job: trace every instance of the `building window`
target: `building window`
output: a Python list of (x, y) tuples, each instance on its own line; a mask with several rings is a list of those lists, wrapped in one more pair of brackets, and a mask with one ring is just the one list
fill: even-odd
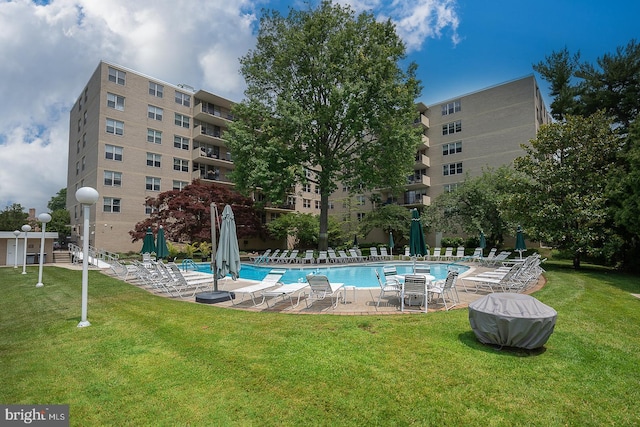
[(121, 96), (115, 94), (109, 93), (107, 93), (107, 106), (110, 108), (116, 109), (117, 110), (124, 111), (124, 108), (125, 98)]
[(451, 175), (462, 174), (463, 172), (462, 162), (458, 162), (460, 163), (455, 163), (447, 164), (443, 165), (443, 175), (448, 176), (446, 175)]
[(457, 122), (453, 122), (443, 125), (442, 128), (442, 133), (443, 135), (447, 135), (456, 133), (461, 132), (462, 128), (461, 123), (461, 121), (455, 121)]
[(123, 148), (121, 147), (110, 145), (105, 145), (105, 158), (111, 160), (122, 161), (123, 159)]
[(163, 113), (163, 109), (161, 108), (150, 105), (148, 105), (148, 118), (155, 120), (162, 121)]
[(448, 193), (456, 190), (460, 184), (458, 183), (454, 183), (452, 184), (445, 184), (443, 187), (444, 192), (446, 192)]
[(85, 169), (86, 164), (86, 160), (85, 157), (82, 157), (81, 162), (81, 170), (84, 171)]
[(176, 91), (175, 94), (175, 102), (184, 106), (189, 107), (190, 105), (191, 100), (191, 96), (187, 94), (180, 92)]
[(76, 162), (76, 176), (79, 175), (80, 169), (80, 163), (78, 162)]
[(120, 172), (108, 171), (104, 171), (104, 186), (120, 187), (122, 183), (122, 173)]
[(121, 85), (125, 85), (126, 73), (120, 70), (110, 67), (109, 66), (108, 73), (108, 80), (117, 84)]
[(175, 113), (175, 125), (183, 127), (189, 129), (190, 127), (190, 118), (187, 116), (181, 114)]
[(328, 207), (330, 210), (334, 209), (334, 202), (330, 200), (328, 203)]
[(84, 111), (83, 116), (83, 124), (85, 124), (86, 126), (88, 116), (88, 112), (86, 111)]
[(161, 179), (156, 177), (146, 177), (146, 190), (153, 191), (160, 191), (160, 185)]
[(174, 135), (174, 147), (176, 148), (185, 150), (189, 150), (190, 144), (190, 140), (189, 138), (181, 137), (183, 136)]
[(145, 205), (145, 213), (146, 215), (150, 215), (154, 213), (158, 212), (158, 208), (154, 206)]
[(82, 121), (81, 119), (78, 119), (78, 132), (80, 132), (81, 131)]
[(162, 142), (162, 132), (158, 130), (152, 129), (149, 128), (147, 132), (147, 142), (159, 144), (163, 143)]
[(189, 161), (184, 159), (177, 158), (173, 158), (173, 169), (177, 171), (188, 172), (189, 172)]
[(311, 208), (311, 200), (309, 199), (303, 199), (303, 208)]
[(461, 111), (461, 104), (460, 100), (457, 100), (446, 104), (442, 104), (441, 108), (442, 110), (442, 115), (448, 115), (456, 113)]
[(365, 216), (365, 213), (361, 212), (360, 212), (356, 214), (357, 218), (357, 219), (359, 222), (363, 220)]
[(366, 202), (366, 197), (363, 195), (358, 195), (357, 198), (357, 205), (360, 206), (365, 206)]
[(319, 200), (315, 200), (315, 209), (318, 210), (320, 209), (321, 205), (321, 201)]
[(121, 199), (108, 197), (104, 197), (103, 206), (103, 212), (112, 213), (119, 213), (121, 210)]
[(172, 189), (175, 190), (181, 190), (185, 188), (189, 183), (184, 181), (173, 180), (173, 184)]
[(77, 141), (77, 146), (76, 153), (79, 154), (80, 150), (80, 140)]
[(459, 141), (457, 142), (445, 144), (443, 146), (443, 155), (449, 155), (459, 153), (463, 152), (462, 151), (462, 143), (463, 142)]
[(82, 141), (82, 147), (84, 148), (86, 145), (86, 134), (87, 133), (83, 134)]
[(147, 153), (147, 160), (146, 162), (147, 166), (157, 167), (161, 167), (161, 155), (159, 154), (151, 153)]
[(106, 133), (122, 136), (124, 132), (124, 122), (106, 118)]
[(163, 97), (163, 86), (159, 84), (153, 82), (149, 82), (149, 94), (156, 97), (161, 98)]
[(308, 193), (312, 192), (311, 191), (311, 185), (308, 183), (306, 183), (302, 185), (302, 191)]

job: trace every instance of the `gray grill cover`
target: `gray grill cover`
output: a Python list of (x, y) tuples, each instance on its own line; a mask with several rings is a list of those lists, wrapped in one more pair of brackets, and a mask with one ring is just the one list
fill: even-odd
[(531, 349), (542, 347), (547, 341), (554, 329), (557, 313), (554, 309), (527, 295), (511, 293), (491, 293), (469, 304), (469, 320), (471, 327), (479, 341), (486, 344), (493, 344), (503, 346)]

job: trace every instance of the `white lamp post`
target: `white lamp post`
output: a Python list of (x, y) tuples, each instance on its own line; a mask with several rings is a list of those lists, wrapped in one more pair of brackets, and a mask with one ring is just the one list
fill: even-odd
[(18, 242), (19, 244), (18, 238), (20, 234), (20, 232), (19, 230), (15, 230), (13, 233), (15, 237), (15, 241), (14, 258), (14, 268), (17, 268), (18, 250)]
[(46, 225), (51, 220), (51, 216), (47, 213), (43, 213), (38, 216), (38, 220), (42, 223), (42, 231), (40, 248), (39, 267), (39, 273), (38, 282), (35, 287), (43, 287), (44, 285), (42, 282), (43, 267), (44, 255), (45, 235)]
[(27, 235), (30, 230), (31, 232), (31, 228), (30, 225), (26, 224), (21, 227), (21, 228), (24, 233), (24, 252), (23, 265), (23, 269), (22, 274), (27, 274), (26, 271), (26, 265), (27, 245)]
[(99, 195), (96, 189), (89, 187), (82, 187), (76, 191), (75, 198), (76, 196), (77, 201), (83, 205), (83, 260), (82, 283), (82, 305), (81, 320), (77, 327), (86, 327), (91, 325), (87, 318), (88, 281), (89, 237), (89, 225), (90, 207), (97, 202)]

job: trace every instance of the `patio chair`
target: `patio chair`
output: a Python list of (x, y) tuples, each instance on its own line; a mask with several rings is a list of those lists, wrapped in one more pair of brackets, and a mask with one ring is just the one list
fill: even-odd
[(254, 306), (262, 304), (265, 298), (258, 304), (255, 299), (258, 294), (268, 289), (278, 286), (280, 280), (287, 270), (275, 269), (269, 272), (262, 281), (257, 284), (246, 286), (231, 291), (236, 294), (242, 294), (242, 298), (240, 301), (236, 302), (232, 300), (233, 306), (242, 303), (248, 294), (251, 298)]
[(389, 277), (389, 278), (385, 277), (385, 282), (383, 283), (379, 274), (376, 269), (375, 272), (379, 285), (381, 289), (376, 307), (379, 307), (380, 302), (383, 297), (387, 294), (391, 294), (399, 298), (402, 288), (400, 283), (397, 279)]
[(355, 261), (355, 260), (348, 256), (344, 250), (339, 250), (338, 253), (340, 262), (345, 263), (347, 263), (351, 261)]
[[(434, 283), (433, 286), (428, 289), (428, 293), (432, 295), (436, 293), (444, 306), (446, 311), (454, 307), (459, 301), (457, 297), (457, 291), (455, 290), (455, 286), (459, 273), (456, 271), (449, 271), (445, 280), (441, 280)], [(447, 299), (450, 299), (452, 305), (447, 305)]]
[(288, 250), (283, 250), (277, 258), (275, 259), (274, 260), (275, 263), (281, 263), (286, 262), (287, 259), (290, 253), (290, 251)]
[(461, 246), (459, 246), (458, 248), (457, 246), (456, 253), (452, 256), (452, 260), (462, 260), (465, 256), (465, 248)]
[(483, 256), (483, 249), (480, 247), (479, 247), (475, 249), (473, 254), (471, 255), (470, 260), (474, 262), (479, 262), (482, 260)]
[(315, 275), (311, 274), (307, 276), (307, 281), (309, 285), (310, 289), (308, 297), (306, 300), (307, 308), (311, 307), (315, 301), (322, 300), (330, 297), (332, 305), (334, 309), (337, 305), (341, 296), (344, 302), (345, 297), (344, 292), (344, 283), (331, 283), (325, 275)]
[(425, 276), (419, 275), (407, 275), (403, 284), (401, 294), (401, 311), (404, 311), (406, 297), (407, 298), (411, 299), (422, 298), (422, 302), (419, 306), (424, 306), (424, 312), (428, 312), (428, 304), (427, 299), (428, 295), (427, 288), (427, 282)]
[(436, 261), (442, 260), (441, 259), (441, 248), (439, 247), (435, 247), (433, 253), (430, 258), (431, 258)]
[(380, 255), (379, 255), (376, 247), (370, 247), (370, 254), (369, 259), (372, 261), (376, 261), (382, 259)]

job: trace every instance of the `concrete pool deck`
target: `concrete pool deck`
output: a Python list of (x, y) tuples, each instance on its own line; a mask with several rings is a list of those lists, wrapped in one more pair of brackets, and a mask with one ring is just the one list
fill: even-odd
[[(298, 305), (294, 307), (288, 299), (276, 298), (268, 298), (269, 304), (265, 303), (254, 305), (250, 296), (246, 295), (241, 303), (242, 295), (237, 295), (234, 301), (227, 301), (211, 304), (212, 306), (259, 312), (269, 312), (297, 314), (369, 315), (412, 314), (420, 313), (424, 314), (424, 310), (417, 307), (405, 307), (405, 311), (401, 313), (399, 298), (386, 295), (381, 301), (378, 308), (377, 303), (381, 287), (361, 288), (349, 287), (346, 283), (347, 288), (345, 294), (347, 300), (339, 302), (334, 309), (330, 298), (315, 302), (308, 308), (304, 296), (301, 297)], [(467, 308), (468, 304), (487, 294), (487, 291), (471, 292), (466, 292), (459, 278), (456, 288), (460, 301), (453, 309)], [(218, 289), (232, 292), (236, 289), (258, 283), (254, 281), (241, 279), (234, 281), (228, 278), (219, 281)], [(472, 263), (459, 263), (471, 268), (460, 276), (472, 276), (485, 271), (493, 270), (493, 267), (485, 267)], [(524, 293), (529, 294), (541, 288), (545, 282), (544, 276), (540, 275), (537, 282), (529, 286)], [(429, 303), (428, 311), (444, 311), (444, 306), (436, 301)], [(196, 303), (195, 296), (173, 299)], [(262, 297), (259, 293), (255, 295), (257, 303), (262, 301)], [(286, 268), (286, 264), (276, 264), (273, 268)], [(167, 296), (167, 294), (146, 289), (158, 295)], [(297, 293), (292, 296), (294, 305), (297, 301)], [(131, 279), (128, 282), (144, 288)], [(392, 263), (397, 264), (403, 261), (395, 261)]]

